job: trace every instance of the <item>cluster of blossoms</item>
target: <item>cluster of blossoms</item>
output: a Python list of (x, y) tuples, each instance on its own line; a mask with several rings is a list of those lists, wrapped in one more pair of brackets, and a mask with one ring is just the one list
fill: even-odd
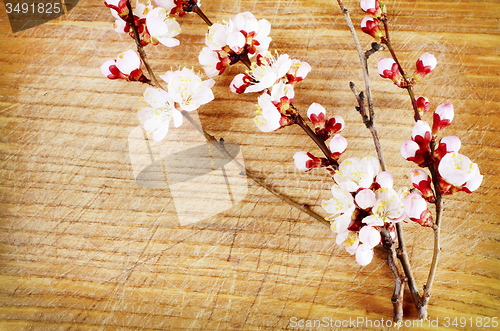
[(222, 74), (227, 67), (236, 63), (241, 60), (245, 60), (258, 54), (266, 54), (271, 40), (269, 36), (271, 25), (266, 19), (257, 20), (251, 12), (245, 12), (236, 15), (226, 23), (216, 23), (209, 27), (205, 40), (207, 47), (204, 47), (199, 56), (199, 61), (203, 66), (205, 72), (208, 77), (213, 77)]
[(181, 5), (187, 1), (171, 1), (159, 0), (155, 3), (159, 6), (155, 8), (149, 3), (146, 5), (142, 3), (138, 2), (138, 0), (130, 2), (131, 13), (127, 4), (128, 0), (106, 0), (105, 5), (111, 9), (111, 13), (116, 18), (114, 28), (117, 33), (128, 33), (133, 38), (135, 38), (131, 24), (135, 25), (140, 41), (143, 46), (150, 44), (156, 45), (160, 43), (168, 47), (173, 47), (179, 45), (179, 41), (175, 38), (181, 31), (179, 23), (175, 21), (175, 19), (170, 17), (171, 12), (177, 12), (177, 4)]
[[(436, 58), (431, 53), (425, 53), (416, 61), (416, 68), (412, 80), (402, 76), (399, 66), (392, 58), (383, 58), (378, 61), (378, 71), (381, 77), (390, 79), (398, 86), (403, 88), (409, 85), (412, 85), (421, 80), (424, 76), (433, 71), (436, 66), (437, 62)], [(361, 0), (360, 5), (363, 11), (370, 15), (364, 18), (361, 23), (361, 30), (372, 37), (378, 42), (386, 41), (384, 34), (380, 28), (379, 24), (385, 20), (386, 16), (386, 9), (385, 5), (377, 0)]]
[(333, 198), (322, 202), (323, 208), (331, 215), (330, 219), (332, 223), (331, 230), (337, 234), (335, 242), (339, 245), (345, 245), (347, 251), (351, 254), (355, 254), (357, 263), (364, 266), (371, 262), (374, 254), (373, 248), (382, 242), (380, 231), (385, 230), (390, 234), (392, 240), (395, 240), (395, 224), (402, 221), (413, 221), (425, 226), (432, 226), (432, 220), (425, 200), (421, 195), (410, 193), (404, 188), (398, 192), (393, 188), (393, 178), (390, 172), (379, 172), (378, 159), (368, 156), (361, 159), (355, 157), (344, 160), (333, 176), (336, 184), (331, 189)]
[(254, 120), (260, 130), (264, 132), (274, 131), (294, 123), (297, 115), (297, 111), (292, 104), (294, 100), (294, 85), (305, 78), (312, 68), (308, 63), (292, 59), (286, 54), (274, 56), (268, 52), (266, 55), (257, 54), (256, 62), (252, 63), (251, 69), (244, 73), (241, 73), (235, 76), (230, 85), (230, 90), (234, 93), (242, 94), (241, 93), (260, 92), (263, 94), (258, 98), (257, 115)]
[[(461, 146), (460, 138), (453, 136), (448, 136), (441, 138), (436, 148), (431, 148), (431, 145), (446, 126), (450, 125), (454, 116), (454, 110), (452, 104), (446, 103), (438, 106), (434, 112), (432, 130), (427, 122), (421, 120), (417, 121), (412, 130), (412, 139), (404, 142), (401, 148), (401, 154), (406, 160), (414, 162), (421, 167), (434, 168), (438, 170), (439, 190), (441, 194), (451, 194), (460, 191), (464, 191), (470, 193), (475, 190), (480, 186), (483, 176), (480, 174), (478, 166), (467, 157), (458, 153)], [(430, 188), (431, 178), (421, 169), (412, 170), (411, 176), (414, 187), (420, 190), (427, 201), (433, 202), (435, 198), (434, 194)]]
[(202, 105), (212, 101), (214, 98), (211, 88), (215, 82), (211, 79), (203, 80), (195, 73), (190, 69), (185, 68), (175, 71), (169, 71), (165, 74), (159, 77), (167, 83), (167, 91), (159, 88), (147, 88), (144, 94), (144, 101), (147, 107), (139, 109), (138, 118), (142, 127), (148, 132), (153, 132), (152, 139), (157, 142), (163, 140), (168, 132), (170, 121), (172, 119), (175, 127), (179, 127), (182, 123), (182, 116), (181, 111), (193, 111), (197, 109)]
[(331, 137), (332, 137), (328, 146), (331, 154), (329, 155), (330, 159), (326, 158), (320, 158), (316, 157), (310, 153), (303, 151), (295, 153), (294, 158), (294, 164), (297, 169), (303, 171), (308, 171), (314, 168), (321, 167), (325, 167), (330, 165), (331, 160), (337, 161), (347, 148), (347, 140), (341, 135), (336, 133), (341, 132), (345, 125), (343, 118), (340, 115), (336, 115), (328, 119), (326, 117), (326, 111), (324, 107), (317, 103), (314, 103), (308, 108), (307, 115), (315, 129), (316, 134), (321, 140), (325, 141)]
[[(215, 82), (211, 79), (203, 81), (199, 75), (186, 67), (175, 71), (170, 71), (160, 77), (167, 85), (166, 90), (151, 87), (147, 88), (141, 101), (145, 102), (146, 107), (139, 108), (138, 117), (141, 125), (148, 133), (152, 133), (152, 139), (157, 142), (163, 140), (168, 132), (171, 120), (176, 128), (183, 123), (182, 111), (192, 111), (213, 100), (214, 96), (211, 89)], [(150, 2), (146, 5), (137, 1), (119, 0), (106, 0), (105, 5), (111, 9), (112, 14), (116, 19), (114, 27), (118, 33), (129, 33), (131, 37), (135, 39), (134, 26), (142, 46), (149, 44), (156, 45), (160, 43), (169, 47), (177, 46), (180, 42), (173, 38), (180, 33), (180, 26), (170, 15), (183, 15), (187, 12), (192, 12), (200, 4), (196, 1), (190, 0), (155, 0), (157, 7), (153, 8)], [(136, 52), (129, 50), (118, 55), (117, 59), (106, 61), (101, 67), (102, 74), (111, 79), (125, 79), (129, 81), (139, 81), (145, 83), (152, 83), (144, 75), (141, 68), (142, 62)]]

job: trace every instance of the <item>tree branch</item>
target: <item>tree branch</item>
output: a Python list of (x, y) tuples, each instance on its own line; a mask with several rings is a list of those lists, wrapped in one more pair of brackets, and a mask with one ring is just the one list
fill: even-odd
[(268, 185), (261, 179), (249, 171), (230, 154), (226, 149), (224, 145), (223, 140), (218, 140), (214, 137), (203, 130), (189, 114), (189, 113), (183, 110), (181, 113), (200, 133), (204, 135), (206, 139), (231, 161), (232, 163), (236, 165), (243, 175), (245, 175), (277, 197), (283, 201), (300, 210), (312, 217), (326, 226), (330, 226), (330, 222), (326, 221), (323, 217), (311, 210), (308, 206), (304, 204), (300, 204), (285, 196), (281, 194)]

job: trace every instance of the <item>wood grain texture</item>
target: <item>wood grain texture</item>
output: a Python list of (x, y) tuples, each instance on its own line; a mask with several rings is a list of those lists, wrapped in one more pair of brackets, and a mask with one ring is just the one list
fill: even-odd
[[(244, 200), (218, 215), (188, 226), (179, 225), (170, 189), (147, 189), (136, 184), (129, 154), (128, 136), (138, 124), (136, 114), (145, 86), (103, 78), (98, 67), (105, 61), (134, 46), (130, 38), (112, 32), (112, 17), (101, 1), (81, 1), (70, 13), (56, 20), (15, 34), (11, 32), (3, 3), (0, 7), (0, 132), (0, 330), (293, 330), (290, 319), (390, 319), (393, 279), (380, 250), (369, 267), (359, 267), (353, 258), (334, 243), (334, 236), (327, 228), (280, 201), (251, 181)], [(429, 97), (433, 110), (439, 103), (452, 102), (455, 108), (454, 124), (444, 133), (462, 138), (462, 152), (478, 163), (484, 178), (481, 188), (472, 195), (461, 193), (446, 198), (443, 228), (443, 251), (429, 310), (432, 319), (439, 318), (441, 327), (445, 317), (500, 317), (500, 140), (500, 36), (500, 4), (496, 0), (387, 1), (393, 42), (404, 67), (409, 69), (425, 50), (436, 55), (439, 67), (416, 87), (416, 94)], [(265, 1), (203, 0), (202, 8), (213, 21), (226, 20), (239, 12), (248, 11), (271, 22), (272, 48), (312, 64), (313, 72), (297, 86), (295, 106), (305, 111), (312, 102), (320, 102), (330, 114), (340, 114), (346, 121), (345, 135), (350, 143), (344, 157), (375, 155), (369, 132), (361, 125), (348, 84), (352, 79), (361, 90), (362, 78), (352, 40), (336, 2), (315, 0)], [(234, 66), (218, 79), (214, 88), (215, 100), (199, 110), (200, 121), (207, 132), (240, 145), (247, 167), (265, 177), (278, 190), (324, 214), (318, 203), (329, 198), (331, 181), (320, 170), (301, 175), (293, 169), (293, 153), (304, 148), (319, 154), (299, 128), (291, 127), (272, 134), (259, 133), (253, 123), (256, 95), (235, 96), (226, 87), (242, 66)], [(389, 169), (394, 173), (396, 187), (407, 186), (412, 165), (399, 156), (400, 144), (410, 136), (412, 125), (411, 105), (406, 94), (376, 74), (376, 59), (389, 53), (380, 53), (369, 59), (379, 133)], [(197, 56), (204, 42), (205, 24), (195, 16), (181, 18), (181, 46), (171, 49), (162, 46), (145, 48), (156, 72), (184, 66), (199, 68)], [(407, 244), (419, 288), (425, 283), (432, 252), (432, 232), (406, 223)], [(355, 1), (345, 1), (357, 27), (364, 16)], [(406, 296), (406, 319), (416, 319), (416, 313)], [(370, 38), (359, 33), (363, 47), (369, 48)]]

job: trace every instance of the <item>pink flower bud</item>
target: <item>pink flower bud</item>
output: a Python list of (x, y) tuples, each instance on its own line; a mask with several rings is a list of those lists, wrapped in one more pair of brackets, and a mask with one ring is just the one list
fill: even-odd
[(123, 78), (121, 79), (126, 79), (126, 76), (122, 74), (118, 68), (116, 66), (116, 61), (114, 60), (109, 60), (104, 63), (101, 67), (101, 73), (105, 76), (110, 79), (118, 79)]
[(363, 11), (367, 13), (376, 17), (380, 17), (381, 13), (380, 5), (378, 0), (361, 0), (360, 2), (360, 6)]
[(432, 180), (428, 174), (424, 170), (420, 169), (415, 169), (411, 171), (411, 179), (413, 186), (419, 190), (427, 201), (431, 202), (435, 201), (434, 193), (431, 187)]
[(247, 87), (250, 86), (250, 82), (248, 76), (242, 73), (239, 74), (235, 76), (230, 84), (230, 88), (231, 92), (235, 93), (240, 94), (244, 93)]
[(425, 157), (425, 154), (420, 150), (420, 146), (415, 142), (411, 140), (407, 140), (402, 144), (401, 149), (401, 153), (402, 157), (409, 161), (415, 162), (417, 164), (422, 167), (426, 165), (428, 163)]
[(437, 64), (437, 60), (436, 60), (435, 56), (429, 53), (425, 53), (417, 60), (416, 67), (417, 69), (414, 75), (415, 80), (418, 81), (423, 77), (434, 70)]
[(367, 34), (371, 36), (378, 42), (380, 42), (383, 35), (379, 27), (379, 21), (371, 17), (366, 17), (362, 20), (361, 25), (361, 30)]
[(410, 220), (415, 222), (425, 227), (429, 227), (433, 225), (432, 218), (431, 220), (431, 215), (427, 207), (427, 203), (420, 193), (421, 192), (415, 191), (406, 196), (403, 202), (405, 206), (405, 212), (407, 216)]
[(319, 158), (315, 157), (311, 154), (304, 151), (299, 151), (301, 152), (296, 152), (293, 157), (294, 157), (294, 164), (297, 169), (303, 171), (308, 171), (312, 169), (321, 165), (321, 161)]
[(327, 120), (325, 125), (325, 129), (327, 130), (329, 134), (332, 134), (337, 133), (342, 131), (345, 125), (345, 123), (343, 119), (340, 115), (335, 115)]
[(417, 106), (417, 108), (421, 116), (429, 111), (430, 107), (430, 103), (428, 99), (425, 97), (419, 97), (414, 99)]
[(455, 136), (448, 136), (442, 138), (439, 143), (438, 148), (436, 148), (434, 152), (434, 156), (439, 160), (445, 155), (446, 155), (447, 153), (458, 152), (461, 146), (461, 142), (459, 138)]
[(338, 159), (342, 153), (344, 153), (346, 149), (347, 145), (347, 141), (344, 137), (339, 134), (337, 134), (331, 139), (329, 144), (329, 148), (331, 152), (331, 157), (334, 159)]
[(399, 86), (402, 81), (402, 77), (401, 75), (397, 64), (393, 59), (389, 58), (383, 58), (378, 61), (378, 71), (381, 77), (391, 79), (395, 84)]
[(435, 111), (433, 117), (433, 125), (432, 132), (435, 138), (441, 131), (447, 126), (451, 124), (454, 116), (454, 109), (452, 103), (446, 103), (438, 106)]
[(430, 127), (427, 122), (426, 122), (422, 120), (418, 120), (415, 124), (412, 131), (412, 140), (416, 142), (420, 147), (422, 151), (430, 151), (430, 141), (432, 140), (432, 136)]
[(315, 127), (319, 127), (323, 125), (325, 123), (326, 117), (326, 112), (325, 108), (318, 103), (312, 103), (308, 109), (307, 114), (307, 115), (309, 119)]
[(305, 79), (308, 74), (311, 70), (311, 66), (306, 62), (301, 61), (294, 59), (295, 60), (291, 60), (292, 64), (287, 74), (288, 84), (294, 84)]

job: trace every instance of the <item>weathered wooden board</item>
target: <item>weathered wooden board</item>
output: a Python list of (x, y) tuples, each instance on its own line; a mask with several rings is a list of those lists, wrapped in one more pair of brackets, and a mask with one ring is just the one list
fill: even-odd
[[(268, 330), (293, 329), (293, 320), (391, 319), (393, 279), (379, 250), (370, 266), (362, 267), (336, 243), (329, 229), (287, 205), (250, 181), (243, 200), (219, 214), (190, 225), (180, 225), (171, 188), (142, 188), (135, 181), (128, 137), (138, 124), (136, 114), (145, 86), (103, 78), (98, 67), (105, 61), (134, 46), (131, 39), (112, 32), (112, 17), (101, 1), (81, 1), (71, 12), (49, 23), (13, 34), (2, 3), (0, 13), (0, 129), (1, 133), (0, 164), (0, 330)], [(445, 132), (462, 138), (462, 152), (478, 163), (484, 178), (481, 188), (472, 195), (460, 193), (446, 199), (442, 257), (428, 314), (444, 328), (445, 319), (500, 317), (500, 197), (500, 36), (500, 3), (494, 0), (407, 1), (387, 0), (394, 45), (405, 67), (412, 68), (417, 58), (426, 50), (436, 55), (439, 67), (416, 87), (416, 94), (428, 96), (433, 107), (448, 101), (455, 106), (455, 121)], [(344, 157), (374, 155), (371, 138), (354, 109), (355, 102), (347, 84), (352, 80), (361, 88), (362, 80), (358, 58), (336, 1), (254, 1), (204, 0), (201, 7), (213, 21), (227, 20), (238, 12), (249, 11), (272, 22), (272, 48), (308, 62), (314, 67), (307, 79), (297, 85), (295, 106), (304, 111), (313, 102), (322, 103), (329, 113), (344, 116), (349, 147)], [(246, 166), (264, 177), (281, 192), (323, 214), (319, 201), (329, 198), (331, 181), (321, 170), (302, 175), (293, 169), (292, 155), (299, 150), (317, 151), (299, 128), (291, 127), (272, 134), (259, 133), (253, 123), (256, 95), (233, 96), (226, 88), (234, 75), (244, 69), (238, 65), (217, 79), (214, 89), (216, 100), (198, 110), (201, 123), (208, 132), (240, 145)], [(410, 136), (412, 125), (411, 107), (406, 93), (376, 75), (376, 62), (382, 53), (370, 58), (377, 122), (386, 159), (398, 187), (409, 186), (408, 175), (412, 165), (399, 157), (400, 144)], [(178, 48), (159, 47), (146, 47), (153, 69), (161, 74), (171, 67), (187, 66), (201, 69), (196, 58), (203, 44), (206, 26), (198, 17), (187, 15), (179, 20), (183, 29)], [(405, 224), (407, 242), (419, 288), (424, 284), (432, 252), (432, 231)], [(357, 27), (364, 16), (356, 1), (345, 1)], [(207, 190), (200, 194), (217, 202), (223, 193)], [(407, 296), (407, 319), (417, 318)], [(371, 39), (360, 33), (362, 47), (369, 47)]]

